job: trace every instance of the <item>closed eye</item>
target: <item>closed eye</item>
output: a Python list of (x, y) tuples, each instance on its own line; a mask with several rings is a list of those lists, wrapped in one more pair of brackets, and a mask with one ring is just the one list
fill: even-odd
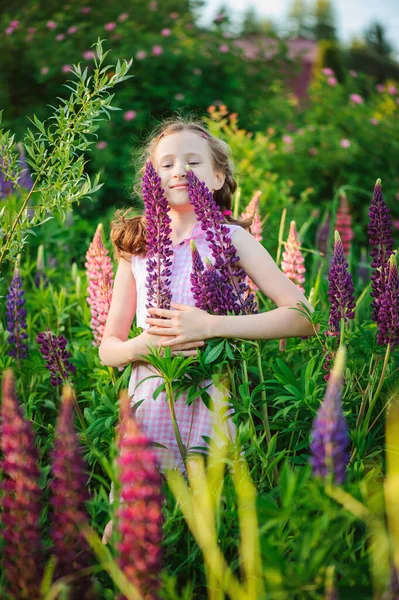
[[(198, 165), (200, 163), (196, 162), (189, 162), (188, 164), (194, 165)], [(173, 165), (169, 165), (169, 164), (167, 165), (163, 165), (163, 168), (168, 168), (172, 166)]]

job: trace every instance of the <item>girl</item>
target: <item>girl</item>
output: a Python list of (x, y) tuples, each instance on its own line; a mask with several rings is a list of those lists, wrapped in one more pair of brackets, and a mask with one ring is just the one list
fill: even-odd
[[(297, 311), (289, 309), (301, 302), (313, 309), (299, 289), (283, 274), (267, 251), (247, 230), (251, 221), (237, 222), (231, 216), (232, 197), (237, 185), (233, 178), (229, 146), (221, 140), (211, 135), (201, 123), (177, 117), (164, 121), (154, 133), (142, 155), (142, 169), (138, 171), (137, 192), (145, 167), (145, 163), (150, 160), (158, 175), (170, 208), (173, 261), (171, 280), (172, 301), (170, 310), (154, 308), (146, 309), (146, 297), (145, 218), (140, 215), (127, 220), (118, 212), (112, 225), (111, 238), (119, 262), (113, 290), (112, 300), (99, 352), (102, 362), (108, 366), (121, 367), (133, 362), (128, 392), (132, 405), (143, 399), (136, 412), (136, 417), (140, 427), (148, 437), (167, 448), (156, 448), (161, 470), (176, 466), (181, 468), (181, 461), (164, 392), (153, 399), (152, 394), (163, 380), (159, 378), (151, 378), (141, 383), (147, 377), (157, 372), (138, 356), (149, 354), (149, 347), (171, 346), (171, 355), (196, 356), (198, 348), (203, 347), (209, 337), (253, 339), (279, 339), (297, 336), (309, 336), (314, 334), (311, 324)], [(190, 284), (191, 259), (190, 240), (194, 239), (201, 257), (211, 256), (211, 252), (188, 196), (186, 170), (187, 164), (212, 193), (224, 216), (234, 245), (240, 258), (239, 264), (264, 294), (279, 307), (268, 312), (239, 316), (225, 316), (213, 315), (195, 307)], [(196, 446), (205, 446), (203, 437), (211, 434), (212, 413), (199, 398), (190, 405), (186, 405), (187, 393), (183, 393), (175, 403), (175, 410), (182, 440), (187, 449)], [(130, 340), (128, 336), (135, 314), (137, 325), (145, 330)], [(208, 391), (214, 402), (221, 401), (223, 394), (212, 385)], [(230, 419), (226, 426), (230, 437), (234, 436), (234, 427)], [(112, 527), (110, 522), (105, 529), (103, 541), (108, 539)], [(112, 489), (109, 500), (113, 501)]]

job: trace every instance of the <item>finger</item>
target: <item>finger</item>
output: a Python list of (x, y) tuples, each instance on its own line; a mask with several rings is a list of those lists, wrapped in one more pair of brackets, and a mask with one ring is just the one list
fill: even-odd
[(190, 307), (189, 306), (184, 304), (173, 302), (171, 302), (171, 306), (179, 310), (185, 310)]
[[(199, 347), (204, 345), (206, 343), (203, 341), (197, 341), (195, 342), (189, 342), (182, 344), (179, 345), (179, 347), (174, 347), (175, 350), (180, 350), (180, 349), (184, 350), (189, 349), (194, 349), (195, 347)], [(162, 344), (163, 346), (163, 341)]]
[(190, 350), (183, 351), (179, 351), (175, 350), (170, 353), (174, 356), (185, 356), (183, 357), (192, 356), (197, 356), (197, 351), (188, 351)]
[(150, 307), (149, 309), (148, 307), (148, 312), (152, 315), (154, 315), (171, 318), (173, 316), (177, 314), (176, 311), (172, 311), (167, 309), (163, 309), (155, 307)]
[(172, 327), (173, 325), (170, 319), (158, 319), (154, 317), (147, 317), (145, 320), (148, 324), (163, 327)]
[(159, 327), (153, 326), (149, 328), (148, 327), (147, 331), (149, 334), (156, 335), (168, 336), (177, 335), (177, 331), (170, 327)]

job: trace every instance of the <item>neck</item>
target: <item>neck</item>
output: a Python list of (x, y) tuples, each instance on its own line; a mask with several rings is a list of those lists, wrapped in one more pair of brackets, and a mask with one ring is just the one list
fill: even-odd
[(179, 241), (180, 239), (190, 235), (192, 229), (194, 225), (197, 221), (197, 218), (193, 209), (191, 205), (188, 210), (181, 210), (182, 207), (179, 206), (180, 210), (175, 210), (172, 206), (169, 214), (171, 221), (170, 226), (172, 230), (171, 236), (173, 241)]

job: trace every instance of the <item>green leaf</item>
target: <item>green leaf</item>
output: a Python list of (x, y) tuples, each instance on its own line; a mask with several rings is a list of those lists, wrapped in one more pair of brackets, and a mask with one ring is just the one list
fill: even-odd
[(225, 340), (222, 340), (219, 344), (212, 348), (207, 355), (205, 360), (205, 364), (209, 364), (215, 361), (219, 357), (223, 350), (225, 344)]

